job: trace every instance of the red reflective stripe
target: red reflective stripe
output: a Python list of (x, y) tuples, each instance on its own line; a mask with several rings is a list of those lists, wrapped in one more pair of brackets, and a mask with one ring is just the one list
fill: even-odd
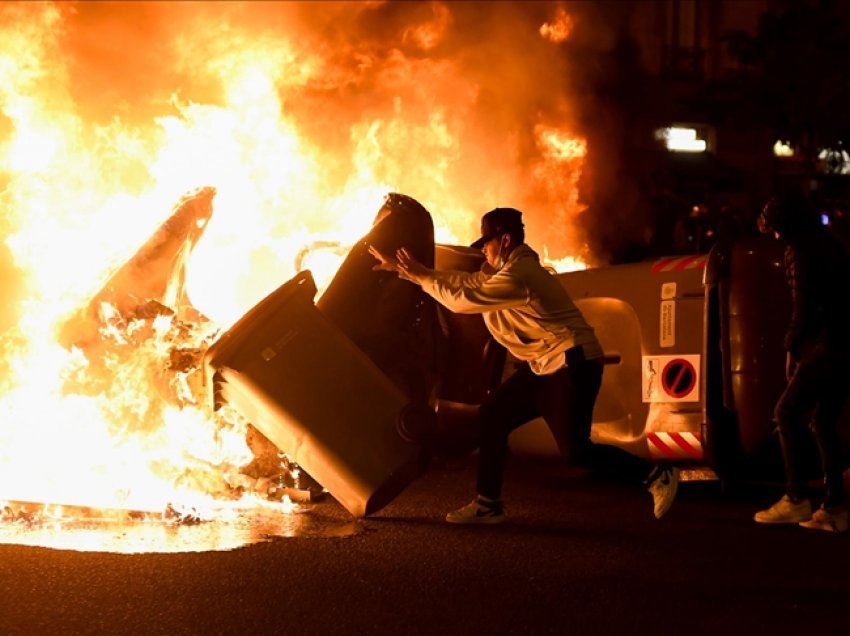
[(660, 451), (662, 455), (669, 457), (677, 457), (679, 453), (676, 453), (668, 446), (654, 433), (648, 433), (648, 438), (656, 447)]
[(658, 261), (652, 266), (651, 271), (657, 273), (665, 270), (668, 265), (677, 261), (679, 257), (671, 257), (673, 258), (668, 258)]
[[(647, 438), (650, 445), (654, 447), (649, 450), (655, 450), (654, 455), (675, 458), (681, 458), (683, 453), (687, 456), (696, 459), (703, 459), (703, 452), (689, 444), (685, 436), (692, 435), (695, 440), (700, 442), (700, 437), (698, 433), (648, 433)], [(673, 445), (668, 445), (666, 441), (668, 439), (673, 442)]]
[[(696, 459), (701, 459), (703, 455), (701, 451), (699, 451), (690, 445), (684, 438), (683, 434), (671, 433), (670, 436), (676, 443), (683, 450), (692, 457)], [(699, 437), (694, 433), (695, 438), (699, 441)]]
[(695, 255), (697, 256), (679, 257), (670, 257), (662, 259), (654, 263), (651, 269), (652, 273), (658, 273), (662, 272), (698, 268), (704, 268), (708, 258), (704, 255)]
[(703, 257), (700, 256), (694, 256), (690, 257), (686, 257), (681, 259), (672, 269), (678, 270), (682, 270), (688, 268), (688, 266)]

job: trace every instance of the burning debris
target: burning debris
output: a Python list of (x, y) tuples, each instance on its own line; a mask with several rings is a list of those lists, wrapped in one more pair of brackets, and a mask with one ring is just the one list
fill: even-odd
[[(200, 365), (203, 353), (217, 334), (218, 328), (191, 305), (185, 287), (187, 261), (212, 215), (215, 188), (206, 187), (183, 197), (170, 216), (129, 260), (117, 269), (98, 293), (59, 328), (58, 342), (70, 350), (80, 352), (84, 357), (79, 366), (65, 378), (65, 391), (69, 394), (109, 396), (106, 407), (113, 410), (113, 421), (137, 423), (130, 426), (152, 431), (161, 422), (165, 408), (202, 407)], [(128, 403), (120, 398), (131, 391), (131, 383), (145, 383), (155, 390), (143, 400)]]
[(30, 527), (41, 523), (43, 518), (43, 506), (33, 509), (28, 509), (21, 507), (14, 507), (10, 504), (6, 504), (0, 511), (0, 523), (22, 525)]
[(93, 350), (91, 358), (99, 358), (99, 349), (103, 342), (104, 323), (118, 331), (126, 331), (129, 324), (138, 320), (145, 321), (165, 314), (198, 323), (207, 321), (191, 304), (185, 291), (186, 267), (193, 248), (203, 235), (204, 230), (213, 213), (212, 201), (215, 194), (215, 188), (207, 187), (184, 197), (172, 214), (136, 253), (112, 274), (101, 290), (95, 294), (86, 307), (79, 311), (60, 328), (58, 342), (67, 348), (74, 346), (87, 351)]
[[(387, 196), (374, 221), (373, 228), (349, 253), (316, 308), (312, 302), (317, 290), (309, 273), (299, 274), (255, 307), (225, 334), (193, 307), (185, 289), (186, 262), (212, 216), (214, 189), (204, 188), (183, 198), (163, 225), (60, 330), (60, 343), (80, 354), (77, 369), (65, 377), (64, 393), (103, 397), (109, 419), (126, 431), (156, 431), (169, 409), (197, 411), (222, 431), (241, 432), (254, 452), (253, 460), (236, 471), (222, 471), (214, 466), (171, 474), (174, 485), (200, 489), (218, 498), (236, 500), (249, 491), (280, 501), (314, 502), (325, 493), (324, 483), (348, 510), (358, 516), (373, 513), (397, 494), (425, 466), (421, 446), (436, 429), (436, 415), (429, 401), (437, 386), (442, 336), (435, 303), (415, 287), (393, 275), (374, 271), (368, 245), (388, 251), (406, 245), (426, 264), (434, 266), (433, 224), (429, 213), (414, 199), (394, 192)], [(161, 520), (184, 525), (199, 524), (205, 517), (197, 509), (167, 501)], [(137, 402), (120, 399), (140, 383), (154, 388)], [(37, 517), (30, 513), (6, 511), (6, 520), (36, 523)], [(322, 350), (327, 354), (321, 369), (309, 362)], [(302, 470), (301, 460), (320, 483)]]
[[(281, 501), (286, 497), (302, 502), (316, 500), (323, 492), (321, 486), (312, 482), (286, 456), (274, 451), (277, 461), (270, 465), (262, 459), (270, 443), (230, 408), (212, 413), (205, 400), (202, 371), (203, 356), (218, 335), (220, 329), (192, 305), (185, 288), (187, 262), (213, 213), (214, 188), (206, 187), (183, 197), (172, 214), (142, 247), (116, 271), (83, 310), (76, 313), (60, 330), (60, 342), (67, 347), (81, 349), (89, 363), (67, 378), (66, 391), (70, 393), (97, 394), (125, 390), (126, 378), (136, 381), (140, 379), (132, 370), (142, 367), (156, 393), (149, 396), (144, 408), (134, 404), (115, 413), (116, 418), (126, 421), (136, 419), (146, 428), (162, 420), (164, 408), (197, 407), (222, 427), (247, 428), (247, 444), (255, 451), (253, 460), (218, 489), (218, 494), (236, 498), (246, 491), (260, 492)], [(201, 517), (194, 511), (178, 513), (170, 502), (164, 518), (200, 521)], [(108, 405), (123, 404), (117, 395)]]
[[(274, 474), (277, 484), (239, 472), (239, 465), (247, 462), (251, 454), (242, 452), (242, 462), (232, 463), (219, 450), (198, 448), (197, 426), (206, 420), (213, 427), (212, 443), (217, 446), (233, 445), (232, 437), (244, 437), (251, 426), (230, 408), (214, 413), (204, 398), (202, 357), (220, 329), (192, 305), (185, 290), (186, 263), (212, 215), (213, 188), (204, 188), (182, 198), (171, 215), (142, 247), (112, 274), (99, 292), (59, 328), (60, 340), (71, 358), (62, 377), (62, 399), (90, 398), (98, 403), (112, 437), (125, 439), (142, 451), (142, 458), (134, 457), (130, 462), (148, 461), (150, 468), (164, 480), (165, 491), (158, 504), (145, 500), (145, 483), (134, 483), (132, 476), (124, 483), (115, 485), (114, 501), (90, 506), (72, 502), (92, 498), (89, 492), (25, 496), (26, 501), (44, 501), (40, 504), (6, 504), (0, 516), (1, 523), (36, 528), (83, 519), (116, 523), (159, 522), (167, 524), (192, 525), (215, 518), (223, 503), (273, 494), (279, 510), (294, 510), (288, 495), (298, 493), (294, 483), (285, 490), (278, 487), (291, 471), (289, 465), (277, 464)], [(145, 449), (157, 436), (178, 434), (186, 441), (174, 449), (176, 456), (156, 455)], [(186, 426), (186, 431), (169, 431), (167, 421), (181, 415), (175, 427)], [(101, 459), (94, 456), (91, 461), (96, 469)], [(195, 491), (205, 493), (204, 497), (186, 495)], [(83, 429), (79, 440), (87, 440)]]
[[(459, 3), (339, 3), (316, 10), (308, 4), (221, 5), (126, 3), (117, 11), (100, 3), (43, 3), (0, 3), (0, 230), (20, 291), (10, 328), (0, 339), (0, 498), (160, 512), (169, 504), (204, 510), (204, 505), (304, 488), (281, 464), (279, 452), (232, 407), (212, 412), (203, 387), (203, 357), (217, 337), (284, 281), (309, 268), (320, 290), (339, 272), (328, 297), (318, 296), (334, 329), (341, 330), (401, 401), (422, 404), (436, 380), (442, 353), (428, 302), (386, 303), (392, 284), (363, 284), (357, 251), (346, 252), (373, 225), (377, 235), (392, 225), (374, 222), (374, 211), (389, 190), (415, 193), (434, 216), (408, 205), (405, 217), (427, 224), (426, 242), (457, 244), (475, 228), (481, 210), (506, 201), (535, 212), (537, 227), (555, 260), (580, 249), (581, 237), (565, 231), (580, 210), (576, 189), (585, 155), (569, 102), (562, 94), (561, 59), (573, 34), (555, 4), (497, 3), (472, 7)], [(381, 342), (375, 326), (385, 319), (401, 330), (395, 342)], [(158, 213), (196, 184), (214, 184), (183, 197), (163, 224)], [(373, 294), (368, 305), (345, 293), (349, 286)], [(343, 316), (352, 306), (357, 319), (349, 324)], [(38, 479), (22, 479), (38, 463)]]
[(104, 523), (117, 524), (164, 523), (170, 525), (196, 525), (204, 520), (200, 512), (191, 508), (182, 510), (168, 504), (162, 512), (116, 509), (92, 508), (81, 506), (66, 506), (54, 505), (46, 506), (40, 503), (16, 502), (7, 502), (0, 511), (0, 523), (29, 528), (43, 528), (47, 526), (59, 524), (85, 524)]
[[(263, 455), (269, 456), (269, 441), (231, 407), (215, 408), (206, 400), (202, 364), (205, 356), (219, 357), (235, 339), (229, 331), (222, 343), (217, 342), (218, 328), (192, 306), (185, 289), (186, 263), (212, 214), (213, 188), (205, 188), (183, 198), (169, 218), (137, 252), (112, 274), (101, 290), (60, 329), (60, 342), (71, 351), (80, 353), (78, 367), (65, 377), (63, 393), (102, 397), (111, 422), (118, 422), (125, 431), (152, 431), (162, 424), (168, 409), (195, 409), (223, 431), (241, 431), (250, 446), (259, 452), (238, 472), (218, 472), (214, 465), (205, 471), (188, 471), (173, 475), (174, 485), (198, 488), (225, 500), (236, 500), (250, 492), (284, 503), (316, 501), (327, 491), (279, 448), (297, 451), (300, 445), (277, 444), (274, 463), (263, 465)], [(392, 313), (414, 311), (396, 324), (372, 320), (372, 335), (361, 343), (379, 362), (401, 357), (396, 339), (411, 329), (436, 328), (433, 306), (401, 296), (400, 302), (384, 291), (384, 305), (395, 308)], [(394, 241), (400, 245), (405, 233), (397, 223), (406, 213), (416, 223), (426, 222), (422, 259), (433, 253), (433, 231), (429, 214), (417, 202), (401, 195), (391, 195), (375, 222), (375, 229), (361, 243)], [(343, 267), (343, 279), (353, 272), (360, 281), (354, 286), (350, 280), (333, 285), (326, 311), (348, 326), (346, 303), (358, 299), (350, 294), (371, 284), (386, 284), (384, 277), (364, 268), (365, 247), (353, 250), (355, 266)], [(124, 510), (122, 521), (149, 521), (154, 518), (169, 524), (196, 525), (208, 518), (198, 509), (168, 501), (161, 513)], [(395, 448), (402, 464), (390, 470), (396, 484), (382, 494), (379, 503), (363, 505), (363, 513), (383, 504), (415, 475), (420, 450), (402, 443)], [(1, 521), (17, 525), (40, 526), (57, 520), (46, 510), (29, 506), (5, 507)], [(377, 392), (401, 408), (405, 403), (401, 396), (350, 344), (344, 345), (376, 382)], [(316, 403), (323, 399), (314, 394), (321, 381), (300, 391), (284, 377), (272, 377), (276, 389)], [(155, 388), (138, 402), (122, 400), (137, 382)], [(361, 455), (369, 464), (374, 460), (372, 441), (367, 435)], [(309, 277), (300, 276), (283, 287), (297, 290)], [(329, 479), (336, 487), (349, 488), (346, 475)], [(390, 347), (375, 348), (382, 332)], [(242, 408), (241, 413), (257, 417), (257, 410)], [(431, 350), (434, 342), (420, 337), (419, 341)], [(246, 343), (242, 341), (234, 353), (239, 358)], [(360, 391), (349, 391), (352, 400), (360, 400)], [(305, 355), (296, 355), (289, 364), (306, 360)], [(87, 507), (71, 506), (78, 517)], [(259, 309), (255, 308), (241, 323), (249, 322)], [(430, 311), (430, 320), (423, 321), (423, 307)], [(388, 441), (382, 433), (377, 449)], [(415, 386), (396, 378), (405, 388)], [(416, 366), (421, 355), (410, 358)], [(431, 412), (423, 402), (419, 409)], [(348, 295), (337, 292), (348, 287)], [(335, 342), (344, 344), (343, 334)], [(382, 302), (374, 305), (380, 313)], [(336, 421), (345, 421), (340, 412)], [(217, 369), (216, 378), (225, 376)]]

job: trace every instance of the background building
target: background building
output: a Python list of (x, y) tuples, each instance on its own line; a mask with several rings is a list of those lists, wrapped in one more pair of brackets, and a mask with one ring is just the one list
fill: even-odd
[(641, 0), (620, 8), (618, 29), (630, 41), (637, 60), (628, 62), (647, 76), (641, 85), (644, 95), (621, 106), (626, 109), (636, 108), (641, 99), (649, 116), (635, 119), (640, 135), (652, 124), (664, 132), (655, 132), (667, 150), (652, 158), (644, 156), (633, 170), (647, 200), (649, 236), (630, 238), (627, 245), (608, 243), (613, 263), (669, 252), (705, 252), (717, 239), (754, 232), (754, 217), (770, 194), (795, 186), (808, 193), (825, 220), (843, 234), (848, 215), (850, 158), (845, 150), (850, 124), (844, 105), (850, 94), (850, 50), (847, 26), (850, 22), (850, 3), (816, 0)]

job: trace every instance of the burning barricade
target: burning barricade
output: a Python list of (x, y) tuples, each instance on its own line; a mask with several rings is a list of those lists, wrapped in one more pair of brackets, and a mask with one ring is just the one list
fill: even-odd
[[(203, 399), (201, 357), (220, 329), (191, 305), (185, 290), (186, 265), (211, 216), (215, 188), (202, 188), (182, 198), (169, 217), (131, 257), (113, 271), (101, 289), (57, 328), (56, 340), (63, 354), (57, 395), (63, 404), (85, 407), (79, 416), (69, 415), (77, 429), (75, 435), (45, 408), (45, 416), (35, 421), (45, 434), (41, 452), (43, 463), (51, 463), (50, 457), (78, 455), (75, 478), (90, 474), (83, 487), (70, 491), (55, 480), (6, 482), (6, 496), (11, 498), (3, 514), (4, 522), (30, 522), (43, 517), (38, 505), (77, 510), (123, 510), (130, 519), (152, 516), (182, 520), (199, 517), (191, 508), (201, 500), (189, 492), (205, 492), (212, 498), (233, 501), (254, 486), (234, 468), (250, 454), (229, 443), (236, 451), (231, 457), (213, 447), (244, 435), (246, 423), (231, 410), (213, 414)], [(114, 449), (118, 447), (125, 466), (126, 484), (107, 471), (106, 456)], [(3, 334), (6, 347), (15, 340), (14, 334)]]
[(309, 272), (302, 272), (259, 303), (208, 350), (205, 367), (215, 406), (231, 404), (281, 450), (285, 451), (355, 516), (369, 515), (384, 506), (421, 472), (424, 465), (423, 444), (436, 426), (436, 416), (429, 402), (437, 382), (440, 334), (435, 303), (419, 289), (390, 273), (373, 271), (374, 260), (367, 251), (370, 244), (390, 251), (406, 245), (431, 266), (434, 256), (433, 225), (429, 213), (411, 197), (390, 193), (377, 216), (370, 232), (353, 247), (318, 303), (312, 302), (317, 290)]
[[(520, 41), (512, 30), (510, 47), (497, 43), (484, 58), (459, 27), (467, 22), (461, 7), (404, 11), (384, 29), (385, 17), (398, 9), (379, 3), (341, 5), (339, 16), (283, 3), (231, 7), (224, 15), (215, 6), (185, 5), (185, 12), (127, 3), (116, 13), (106, 6), (3, 2), (0, 13), (2, 71), (0, 130), (1, 273), (10, 281), (0, 337), (0, 444), (0, 505), (32, 502), (81, 510), (138, 510), (155, 516), (171, 505), (192, 513), (207, 500), (228, 502), (302, 489), (307, 471), (295, 466), (229, 403), (213, 413), (203, 382), (203, 355), (218, 337), (283, 281), (310, 269), (320, 290), (339, 268), (336, 281), (311, 303), (412, 405), (398, 435), (419, 441), (455, 409), (472, 417), (481, 395), (481, 345), (487, 336), (479, 320), (442, 316), (404, 284), (360, 269), (366, 252), (346, 249), (363, 235), (387, 190), (416, 191), (435, 216), (399, 194), (391, 200), (401, 213), (375, 222), (373, 239), (407, 228), (430, 255), (434, 238), (453, 244), (472, 229), (482, 194), (538, 208), (553, 254), (570, 248), (573, 241), (549, 229), (559, 228), (584, 208), (575, 197), (586, 149), (572, 127), (568, 100), (554, 99), (551, 84), (530, 83), (546, 100), (503, 100), (499, 109), (488, 107), (494, 57), (514, 60), (513, 45), (555, 60), (562, 46), (528, 46), (542, 37), (554, 44), (552, 12), (532, 12)], [(436, 245), (436, 258), (475, 265), (481, 254)], [(193, 184), (215, 184), (184, 197), (166, 220), (170, 205)], [(461, 44), (456, 55), (447, 56), (442, 41)], [(35, 519), (12, 510), (8, 519)], [(327, 30), (327, 19), (346, 28)], [(468, 438), (449, 445), (468, 449)]]
[[(402, 194), (388, 194), (368, 233), (353, 246), (319, 299), (311, 272), (304, 270), (265, 297), (225, 332), (193, 306), (185, 290), (186, 263), (213, 215), (214, 188), (202, 188), (182, 198), (170, 216), (134, 254), (112, 273), (99, 291), (58, 327), (58, 342), (79, 362), (62, 378), (64, 395), (96, 397), (107, 412), (109, 425), (140, 448), (152, 437), (173, 433), (174, 413), (185, 415), (182, 446), (171, 444), (172, 452), (197, 459), (190, 466), (163, 455), (143, 458), (166, 485), (159, 499), (139, 496), (146, 488), (129, 478), (115, 501), (103, 504), (81, 492), (79, 499), (27, 496), (4, 505), (3, 523), (38, 528), (56, 514), (87, 518), (194, 525), (211, 518), (186, 492), (202, 492), (220, 507), (280, 505), (291, 511), (289, 500), (312, 501), (327, 491), (354, 517), (370, 515), (385, 506), (425, 469), (429, 455), (466, 424), (474, 426), (475, 408), (486, 388), (487, 335), (479, 317), (446, 316), (418, 287), (387, 272), (375, 271), (368, 245), (390, 252), (404, 245), (428, 266), (478, 267), (481, 255), (473, 250), (435, 246), (432, 216), (415, 200)], [(245, 453), (215, 461), (193, 448), (204, 435), (193, 438), (193, 421), (211, 423), (216, 444), (240, 438)], [(504, 358), (497, 356), (492, 378), (497, 376)]]
[[(116, 410), (113, 418), (140, 428), (153, 427), (166, 409), (196, 408), (222, 429), (241, 431), (254, 455), (235, 473), (182, 474), (176, 480), (204, 480), (203, 489), (227, 500), (251, 489), (264, 496), (315, 494), (315, 486), (303, 486), (313, 478), (355, 516), (368, 515), (384, 506), (420, 473), (425, 464), (424, 445), (437, 426), (433, 405), (444, 341), (435, 303), (416, 287), (386, 272), (376, 272), (367, 246), (373, 244), (390, 251), (407, 244), (426, 263), (433, 265), (435, 249), (431, 216), (417, 201), (400, 194), (388, 195), (368, 234), (353, 247), (319, 301), (314, 303), (317, 288), (309, 271), (302, 272), (273, 292), (224, 333), (194, 307), (185, 292), (186, 262), (212, 215), (213, 188), (203, 188), (183, 198), (168, 219), (137, 252), (111, 275), (100, 291), (60, 327), (59, 343), (86, 359), (77, 372), (65, 378), (65, 392), (79, 394), (104, 394)], [(140, 404), (108, 399), (110, 393), (123, 391), (142, 374), (156, 390)], [(198, 519), (192, 512), (170, 518)]]

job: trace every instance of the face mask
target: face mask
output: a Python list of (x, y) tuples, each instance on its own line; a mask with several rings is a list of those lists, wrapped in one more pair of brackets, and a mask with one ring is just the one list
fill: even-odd
[(505, 258), (505, 246), (504, 242), (500, 242), (500, 246), (498, 256), (495, 265), (493, 266), (495, 271), (498, 272), (504, 267), (506, 259)]

